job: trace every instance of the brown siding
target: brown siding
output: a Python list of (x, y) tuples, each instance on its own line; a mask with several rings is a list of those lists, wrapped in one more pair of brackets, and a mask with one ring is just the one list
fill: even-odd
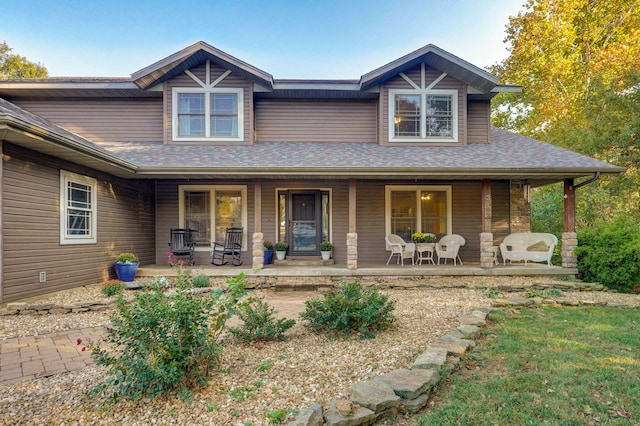
[[(380, 143), (385, 144), (389, 143), (389, 89), (412, 89), (413, 87), (401, 77), (397, 76), (385, 82), (380, 88), (379, 107), (381, 112), (380, 116), (382, 123), (379, 136)], [(434, 89), (454, 89), (458, 91), (458, 143), (462, 144), (466, 143), (467, 113), (466, 99), (467, 95), (466, 90), (466, 85), (460, 81), (448, 76), (447, 76), (434, 87)], [(425, 72), (425, 78), (427, 86), (441, 75), (442, 72), (427, 66)], [(405, 73), (415, 84), (420, 85), (421, 79), (421, 66), (417, 67)], [(435, 146), (439, 142), (433, 142)], [(422, 145), (426, 144), (423, 141)]]
[(490, 101), (471, 101), (468, 105), (468, 143), (490, 143)]
[(274, 141), (349, 142), (376, 141), (376, 101), (320, 100), (290, 100), (258, 99), (255, 106), (256, 122), (256, 141)]
[[(390, 182), (368, 181), (359, 181), (357, 188), (357, 212), (358, 252), (358, 262), (360, 266), (385, 264), (389, 255), (385, 248), (385, 186)], [(479, 235), (481, 231), (480, 182), (422, 182), (421, 185), (452, 185), (452, 233), (463, 235), (467, 244), (459, 250), (463, 261), (474, 262), (479, 262)], [(415, 182), (394, 181), (392, 185), (409, 185)]]
[[(177, 228), (181, 226), (179, 222), (179, 185), (204, 185), (208, 186), (223, 185), (247, 185), (247, 229), (245, 229), (247, 245), (243, 250), (241, 258), (245, 265), (252, 265), (252, 235), (254, 231), (255, 218), (254, 213), (254, 188), (253, 181), (223, 181), (201, 180), (159, 180), (156, 185), (157, 195), (157, 216), (155, 258), (156, 263), (162, 265), (168, 262), (167, 252), (169, 248), (168, 243), (171, 228)], [(211, 261), (211, 250), (208, 246), (196, 251), (196, 265), (209, 265)]]
[(494, 245), (499, 245), (502, 241), (510, 232), (510, 183), (507, 181), (494, 181), (492, 184), (492, 228), (494, 241)]
[[(9, 144), (4, 144), (3, 213), (3, 243), (4, 253), (2, 281), (2, 303), (15, 300), (102, 281), (113, 274), (111, 264), (118, 253), (131, 251), (137, 254), (142, 264), (154, 263), (153, 241), (155, 222), (153, 184), (146, 180), (126, 181), (72, 164), (59, 161)], [(61, 169), (96, 178), (98, 182), (98, 244), (60, 245), (59, 212), (60, 195), (59, 182)], [(47, 283), (39, 283), (38, 274), (41, 270), (47, 273)]]
[[(253, 87), (251, 82), (235, 74), (231, 73), (215, 87), (221, 88), (240, 88), (244, 89), (244, 139), (243, 144), (253, 143), (254, 124), (253, 108)], [(166, 99), (165, 112), (166, 131), (165, 134), (165, 142), (173, 142), (172, 139), (172, 89), (175, 87), (201, 87), (191, 77), (183, 73), (168, 81), (165, 85), (164, 95)], [(210, 81), (213, 82), (227, 70), (211, 62), (210, 69), (211, 76)], [(206, 65), (204, 64), (190, 70), (195, 75), (203, 82), (206, 82)], [(215, 141), (209, 142), (183, 142), (177, 141), (174, 143), (186, 143), (190, 144), (199, 143), (215, 143)], [(235, 142), (218, 142), (222, 144), (232, 144)]]
[(162, 99), (110, 99), (90, 100), (86, 99), (44, 100), (18, 100), (12, 101), (17, 105), (62, 127), (95, 142), (108, 141), (161, 141), (163, 136)]

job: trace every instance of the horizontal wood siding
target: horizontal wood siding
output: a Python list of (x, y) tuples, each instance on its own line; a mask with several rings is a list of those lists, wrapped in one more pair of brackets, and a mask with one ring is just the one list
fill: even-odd
[(494, 246), (498, 246), (502, 241), (510, 232), (510, 185), (509, 181), (493, 181), (491, 186), (492, 196), (492, 227), (494, 243)]
[(70, 99), (56, 100), (49, 99), (37, 100), (13, 100), (15, 104), (68, 130), (95, 142), (108, 141), (162, 141), (163, 135), (162, 98), (152, 99)]
[[(2, 302), (10, 301), (103, 281), (113, 275), (112, 261), (121, 252), (133, 252), (137, 254), (142, 264), (151, 264), (155, 260), (153, 247), (155, 219), (153, 184), (149, 181), (143, 180), (126, 181), (113, 176), (94, 172), (78, 165), (67, 163), (5, 143), (3, 168), (3, 243)], [(98, 240), (97, 244), (60, 245), (60, 187), (60, 169), (92, 177), (98, 179)], [(47, 273), (46, 283), (40, 283), (38, 278), (41, 271)]]
[[(253, 86), (251, 82), (233, 73), (231, 73), (218, 84), (214, 87), (221, 88), (240, 88), (244, 89), (244, 139), (243, 143), (252, 143), (254, 130), (253, 99)], [(165, 135), (165, 142), (172, 142), (172, 128), (173, 124), (172, 117), (172, 88), (201, 87), (198, 83), (185, 73), (183, 73), (168, 81), (165, 85), (164, 94), (166, 100), (165, 105), (165, 120), (166, 124)], [(211, 63), (210, 70), (211, 75), (210, 79), (211, 83), (224, 74), (227, 70), (215, 64)], [(206, 82), (206, 65), (204, 64), (190, 70), (193, 74), (203, 82)], [(216, 143), (213, 139), (211, 142), (176, 141), (175, 143), (199, 144)], [(235, 142), (218, 142), (222, 144), (232, 144)]]
[(490, 101), (470, 101), (468, 104), (468, 143), (490, 143)]
[[(401, 77), (397, 76), (385, 82), (381, 86), (380, 91), (379, 104), (381, 124), (379, 137), (380, 143), (385, 144), (389, 143), (389, 89), (414, 89), (411, 85)], [(466, 85), (450, 76), (447, 76), (436, 85), (433, 89), (449, 89), (458, 91), (458, 143), (462, 144), (466, 143), (467, 113), (466, 100), (467, 96)], [(425, 72), (425, 80), (427, 86), (436, 79), (439, 78), (442, 72), (433, 68), (427, 66)], [(421, 67), (418, 66), (404, 74), (420, 87), (421, 79)], [(432, 144), (447, 144), (443, 142), (432, 142)], [(431, 144), (428, 142), (415, 142), (419, 144)]]
[[(390, 253), (386, 251), (385, 242), (385, 187), (390, 182), (372, 181), (358, 181), (357, 194), (358, 263), (360, 266), (367, 265), (384, 265)], [(481, 231), (480, 182), (424, 182), (420, 185), (452, 185), (452, 227), (453, 233), (462, 235), (466, 241), (466, 245), (459, 250), (463, 261), (479, 262), (479, 235)], [(411, 185), (415, 182), (394, 181), (392, 185)]]
[(323, 100), (298, 100), (258, 99), (255, 106), (256, 122), (256, 141), (291, 141), (314, 142), (376, 142), (377, 114), (376, 101)]
[[(157, 218), (155, 256), (156, 263), (162, 265), (168, 263), (169, 237), (171, 228), (178, 228), (184, 226), (179, 221), (179, 185), (201, 185), (205, 186), (226, 185), (247, 185), (247, 229), (243, 229), (247, 236), (247, 246), (243, 248), (241, 259), (245, 265), (252, 265), (252, 235), (254, 231), (255, 218), (254, 197), (254, 182), (247, 180), (240, 181), (196, 180), (158, 180), (156, 185), (157, 193)], [(209, 265), (211, 261), (211, 250), (209, 246), (196, 251), (196, 265)]]

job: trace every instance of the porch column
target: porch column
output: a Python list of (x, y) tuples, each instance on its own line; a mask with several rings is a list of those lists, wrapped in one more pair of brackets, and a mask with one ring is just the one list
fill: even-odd
[(575, 199), (575, 188), (573, 179), (565, 179), (564, 184), (564, 231), (562, 235), (562, 267), (569, 268), (577, 268), (577, 258), (575, 254), (575, 249), (578, 244), (577, 235), (575, 227), (575, 210), (576, 206)]
[(347, 236), (347, 267), (350, 269), (357, 269), (358, 251), (357, 243), (356, 212), (356, 179), (349, 179), (349, 224)]
[(262, 269), (264, 266), (264, 252), (263, 239), (264, 239), (261, 227), (262, 223), (262, 211), (261, 207), (262, 191), (262, 183), (261, 179), (256, 179), (254, 183), (254, 232), (252, 238), (252, 267), (255, 269)]
[(492, 204), (491, 181), (490, 179), (482, 179), (481, 192), (482, 197), (481, 201), (482, 219), (482, 231), (480, 235), (480, 266), (483, 268), (492, 268), (494, 265), (494, 252), (492, 226)]

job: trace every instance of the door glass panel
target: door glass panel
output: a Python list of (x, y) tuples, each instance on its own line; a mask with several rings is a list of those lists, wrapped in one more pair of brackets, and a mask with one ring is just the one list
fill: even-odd
[(290, 198), (291, 202), (291, 239), (292, 253), (305, 254), (312, 254), (318, 251), (319, 244), (318, 237), (318, 221), (320, 212), (318, 210), (318, 192), (311, 192), (309, 193), (292, 193)]
[(293, 242), (293, 251), (317, 251), (316, 235), (317, 235), (316, 223), (306, 222), (294, 221), (292, 230)]

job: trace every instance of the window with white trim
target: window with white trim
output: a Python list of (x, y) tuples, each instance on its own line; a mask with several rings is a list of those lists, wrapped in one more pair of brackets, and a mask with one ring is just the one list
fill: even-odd
[(247, 251), (247, 187), (240, 185), (212, 186), (192, 185), (184, 185), (179, 187), (179, 226), (197, 231), (194, 235), (196, 242), (196, 250), (201, 247), (203, 251), (209, 248), (212, 241), (223, 242), (228, 227), (243, 227), (243, 237), (242, 250)]
[(92, 244), (97, 242), (97, 180), (92, 178), (61, 170), (60, 173), (60, 244)]
[(392, 88), (389, 92), (389, 142), (458, 142), (457, 90), (431, 89), (397, 90)]
[(196, 88), (172, 88), (173, 110), (173, 139), (191, 141), (243, 141), (243, 89), (216, 88), (210, 87), (200, 87)]
[(424, 186), (402, 185), (385, 187), (385, 218), (386, 234), (397, 234), (406, 241), (411, 241), (411, 235), (416, 232), (439, 234), (451, 234), (451, 186)]

